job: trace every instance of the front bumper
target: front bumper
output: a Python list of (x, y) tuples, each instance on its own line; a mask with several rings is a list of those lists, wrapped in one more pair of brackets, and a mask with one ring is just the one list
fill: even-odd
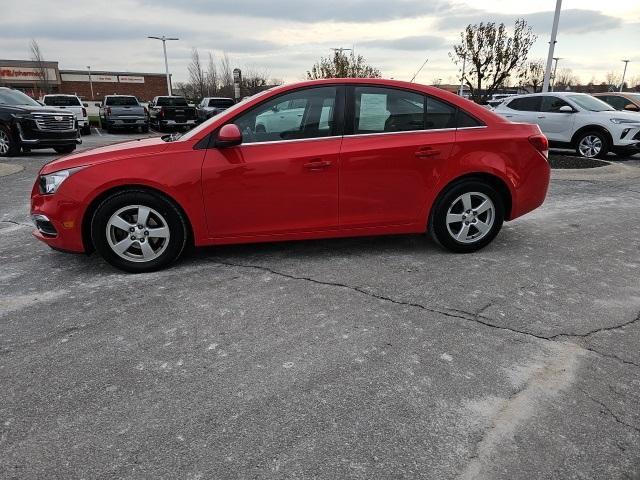
[(70, 252), (81, 253), (86, 251), (83, 240), (82, 231), (82, 223), (85, 207), (79, 203), (63, 196), (58, 193), (51, 195), (43, 195), (39, 193), (38, 181), (33, 188), (31, 198), (31, 217), (35, 227), (32, 233), (36, 238), (53, 248)]
[(59, 131), (44, 131), (32, 128), (24, 123), (17, 123), (16, 128), (22, 145), (32, 148), (45, 148), (81, 144), (82, 142), (79, 129)]

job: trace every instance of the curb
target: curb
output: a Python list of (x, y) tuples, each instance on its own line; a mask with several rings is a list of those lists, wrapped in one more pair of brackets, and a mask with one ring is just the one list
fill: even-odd
[(617, 163), (613, 163), (607, 166), (585, 169), (551, 169), (551, 180), (588, 180), (596, 181), (600, 180), (604, 181), (609, 180), (636, 178), (640, 178), (640, 168), (635, 167), (631, 167)]
[(0, 177), (2, 177), (17, 173), (25, 169), (24, 168), (24, 167), (19, 165), (3, 163), (0, 163)]

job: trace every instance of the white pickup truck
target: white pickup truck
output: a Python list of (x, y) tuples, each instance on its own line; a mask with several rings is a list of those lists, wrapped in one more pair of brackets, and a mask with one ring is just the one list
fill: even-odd
[(83, 104), (78, 96), (66, 94), (48, 94), (43, 97), (42, 102), (47, 106), (56, 108), (74, 113), (79, 127), (83, 135), (87, 135), (91, 134), (90, 124), (89, 122), (87, 110), (87, 104)]

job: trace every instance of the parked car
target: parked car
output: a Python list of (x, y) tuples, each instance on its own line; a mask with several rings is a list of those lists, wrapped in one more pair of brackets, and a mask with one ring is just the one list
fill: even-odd
[(491, 107), (494, 108), (498, 105), (503, 102), (508, 98), (515, 96), (517, 94), (494, 94), (487, 100), (487, 104)]
[(497, 106), (495, 112), (512, 121), (537, 124), (548, 138), (551, 146), (575, 149), (579, 155), (589, 158), (604, 158), (609, 151), (622, 155), (634, 154), (640, 151), (640, 118), (636, 113), (616, 111), (608, 104), (590, 95), (570, 92), (552, 92), (517, 96)]
[(593, 94), (593, 96), (605, 102), (618, 111), (640, 112), (640, 93), (622, 92), (608, 92), (606, 93), (599, 93)]
[(33, 149), (53, 148), (57, 153), (71, 153), (81, 141), (76, 119), (73, 113), (44, 106), (22, 92), (5, 87), (0, 87), (0, 158), (19, 154), (21, 150), (26, 153)]
[(150, 124), (157, 130), (162, 131), (168, 128), (174, 129), (183, 128), (191, 128), (195, 126), (197, 122), (196, 108), (189, 105), (186, 99), (180, 96), (156, 96), (149, 105)]
[[(36, 225), (35, 236), (53, 248), (74, 252), (98, 251), (111, 264), (129, 272), (144, 272), (166, 267), (180, 256), (189, 242), (196, 246), (305, 239), (429, 232), (438, 243), (455, 252), (470, 253), (490, 244), (505, 220), (512, 220), (540, 206), (546, 196), (550, 173), (547, 139), (536, 125), (511, 123), (484, 108), (441, 89), (392, 80), (370, 79), (327, 79), (283, 86), (261, 93), (233, 107), (187, 133), (127, 142), (84, 152), (46, 164), (39, 173), (31, 194), (31, 213)], [(301, 112), (285, 129), (260, 120), (286, 101)]]
[(230, 98), (220, 97), (204, 97), (196, 108), (198, 122), (203, 122), (215, 115), (231, 107), (235, 104), (234, 100)]
[(146, 108), (140, 104), (135, 96), (125, 95), (109, 95), (104, 97), (103, 101), (100, 105), (99, 111), (101, 126), (110, 133), (117, 129), (136, 129), (145, 133), (149, 131), (149, 123), (148, 112)]
[(91, 134), (91, 130), (87, 110), (88, 105), (86, 103), (82, 103), (79, 97), (75, 95), (63, 94), (48, 94), (43, 97), (42, 101), (45, 105), (74, 113), (82, 134), (87, 135)]

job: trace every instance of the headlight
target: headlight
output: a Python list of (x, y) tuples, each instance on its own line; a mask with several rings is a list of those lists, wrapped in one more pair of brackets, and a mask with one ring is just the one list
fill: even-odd
[(636, 120), (619, 118), (611, 118), (610, 121), (615, 124), (633, 124), (637, 123), (640, 124), (640, 121)]
[(78, 167), (71, 169), (58, 171), (50, 174), (42, 175), (39, 178), (39, 185), (41, 194), (51, 194), (55, 193), (63, 182), (70, 176), (84, 167)]

